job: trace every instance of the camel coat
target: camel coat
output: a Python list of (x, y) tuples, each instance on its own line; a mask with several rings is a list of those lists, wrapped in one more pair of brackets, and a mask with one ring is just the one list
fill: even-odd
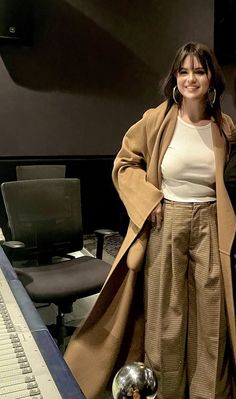
[[(165, 117), (167, 103), (163, 102), (158, 108), (147, 110), (142, 119), (130, 128), (124, 137), (121, 149), (114, 162), (113, 177), (114, 183), (130, 217), (130, 222), (126, 236), (101, 292), (93, 308), (81, 328), (77, 329), (71, 339), (65, 353), (65, 359), (87, 399), (94, 398), (104, 390), (116, 373), (127, 361), (143, 361), (144, 318), (143, 313), (143, 288), (142, 267), (148, 235), (147, 217), (163, 198), (161, 191), (161, 162), (173, 135), (179, 109), (174, 104)], [(236, 229), (236, 217), (223, 181), (223, 173), (228, 151), (225, 139), (220, 133), (216, 123), (212, 120), (212, 130), (216, 169), (216, 185), (219, 246), (224, 284), (228, 324), (234, 365), (236, 364), (236, 332), (230, 257), (230, 252)], [(224, 131), (229, 141), (236, 141), (236, 131), (232, 121), (228, 116), (223, 114)]]

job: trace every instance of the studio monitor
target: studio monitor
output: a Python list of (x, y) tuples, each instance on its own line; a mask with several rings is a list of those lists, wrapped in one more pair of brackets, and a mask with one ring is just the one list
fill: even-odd
[(33, 9), (32, 7), (34, 0), (0, 0), (0, 44), (4, 43), (9, 44), (19, 44), (28, 45), (32, 43), (32, 19), (33, 15), (32, 11)]

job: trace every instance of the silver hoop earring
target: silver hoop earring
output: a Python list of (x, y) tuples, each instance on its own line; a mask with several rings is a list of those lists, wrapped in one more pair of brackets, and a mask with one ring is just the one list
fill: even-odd
[(179, 102), (177, 100), (177, 90), (178, 92), (177, 84), (173, 89), (172, 95), (173, 97), (174, 102), (177, 104), (179, 104)]
[(212, 87), (208, 89), (208, 100), (211, 107), (213, 108), (216, 98), (216, 89), (213, 87)]

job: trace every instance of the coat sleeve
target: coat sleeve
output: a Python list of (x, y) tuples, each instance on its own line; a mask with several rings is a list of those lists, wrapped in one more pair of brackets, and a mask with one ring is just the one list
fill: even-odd
[(148, 144), (149, 137), (147, 136), (153, 133), (147, 131), (147, 121), (153, 110), (148, 110), (143, 116), (143, 118), (131, 127), (123, 138), (122, 146), (115, 159), (112, 174), (113, 182), (132, 222), (139, 228), (141, 228), (150, 213), (161, 200), (163, 196), (160, 190), (157, 189), (154, 185), (147, 181), (147, 168), (148, 160), (150, 160), (151, 154), (149, 153)]
[(225, 114), (223, 114), (224, 132), (228, 141), (231, 143), (236, 143), (236, 126), (231, 117)]
[(230, 156), (224, 172), (224, 179), (226, 187), (232, 203), (235, 212), (236, 214), (236, 144), (233, 144), (231, 150)]

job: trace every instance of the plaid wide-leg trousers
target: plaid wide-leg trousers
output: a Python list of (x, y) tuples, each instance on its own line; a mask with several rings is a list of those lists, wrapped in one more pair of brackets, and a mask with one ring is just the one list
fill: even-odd
[(145, 334), (145, 362), (156, 371), (159, 383), (158, 394), (158, 399), (230, 399), (229, 360), (227, 354), (227, 334), (223, 287), (218, 246), (215, 203), (183, 203), (164, 200), (163, 208), (163, 220), (161, 230), (152, 227), (147, 248), (144, 272)]

